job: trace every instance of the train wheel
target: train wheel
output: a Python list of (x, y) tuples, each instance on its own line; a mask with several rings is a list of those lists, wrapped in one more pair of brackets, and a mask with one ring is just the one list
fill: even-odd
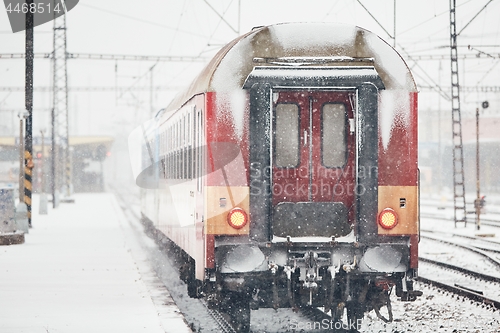
[(226, 299), (227, 302), (224, 306), (224, 311), (228, 314), (231, 324), (236, 331), (237, 332), (246, 333), (250, 332), (250, 301), (249, 297), (245, 294), (233, 292)]
[(185, 282), (187, 286), (187, 292), (189, 297), (194, 298), (198, 298), (202, 297), (202, 282), (196, 279), (195, 272), (195, 261), (190, 259), (186, 259), (184, 264), (180, 267), (179, 271), (181, 280)]
[(331, 312), (332, 319), (335, 323), (340, 322), (341, 322), (343, 317), (344, 311), (345, 306), (343, 302), (342, 302), (332, 307)]
[(359, 328), (360, 328), (361, 322), (364, 316), (364, 306), (362, 303), (356, 302), (351, 302), (347, 303), (347, 317), (348, 321), (347, 324), (350, 330), (355, 331)]
[(188, 280), (187, 285), (188, 296), (192, 298), (200, 298), (203, 296), (202, 289), (202, 282), (196, 279), (196, 278), (192, 278)]

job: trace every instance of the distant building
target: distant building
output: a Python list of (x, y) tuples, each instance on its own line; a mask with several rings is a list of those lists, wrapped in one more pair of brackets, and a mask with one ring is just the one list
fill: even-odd
[[(109, 155), (110, 150), (114, 140), (112, 137), (102, 136), (78, 136), (69, 138), (71, 170), (71, 181), (74, 192), (99, 192), (104, 190), (104, 176), (102, 163)], [(42, 142), (41, 137), (33, 137), (33, 155), (34, 159), (33, 180), (33, 193), (40, 192), (42, 184), (42, 177), (45, 181), (44, 190), (47, 194), (50, 192), (52, 181), (51, 176), (51, 153), (52, 149), (50, 137), (45, 139), (44, 145), (45, 149), (42, 150)], [(17, 186), (19, 181), (19, 137), (0, 137), (0, 183), (9, 184)], [(61, 170), (58, 174), (59, 178), (57, 182), (60, 185), (65, 183), (63, 178), (65, 166), (61, 166)]]

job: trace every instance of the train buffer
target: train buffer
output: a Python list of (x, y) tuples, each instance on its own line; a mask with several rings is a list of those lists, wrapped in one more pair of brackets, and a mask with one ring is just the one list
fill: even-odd
[(33, 225), (23, 245), (1, 246), (0, 263), (2, 282), (0, 286), (0, 320), (2, 332), (116, 332), (125, 333), (148, 332), (191, 332), (178, 308), (148, 262), (148, 253), (141, 244), (146, 236), (126, 218), (113, 194), (107, 193), (75, 194), (75, 204), (62, 204), (56, 210), (49, 207), (47, 215), (38, 215), (38, 196), (34, 194)]

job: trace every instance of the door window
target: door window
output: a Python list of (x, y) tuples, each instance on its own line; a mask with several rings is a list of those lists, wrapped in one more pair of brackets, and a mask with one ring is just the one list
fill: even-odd
[(322, 110), (322, 137), (321, 141), (322, 149), (322, 165), (328, 168), (336, 168), (344, 166), (346, 164), (347, 154), (347, 144), (346, 140), (347, 136), (346, 129), (346, 113), (344, 104), (336, 103), (328, 103), (323, 105)]
[(278, 167), (285, 168), (296, 167), (299, 163), (299, 107), (295, 104), (277, 104), (276, 109), (275, 136), (275, 159), (276, 157), (275, 166)]

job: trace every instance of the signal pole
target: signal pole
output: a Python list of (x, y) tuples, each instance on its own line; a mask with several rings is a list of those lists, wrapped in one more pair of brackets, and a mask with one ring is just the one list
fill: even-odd
[[(54, 18), (53, 35), (53, 96), (52, 119), (52, 179), (52, 185), (53, 207), (56, 208), (60, 202), (59, 197), (60, 191), (64, 186), (67, 199), (71, 194), (71, 172), (69, 142), (69, 138), (68, 101), (67, 70), (67, 58), (68, 58), (66, 38), (66, 14), (62, 15)], [(69, 199), (64, 201), (71, 202)]]
[[(465, 193), (464, 168), (462, 133), (460, 102), (460, 88), (458, 74), (458, 65), (457, 38), (465, 28), (467, 28), (472, 21), (476, 19), (479, 14), (494, 0), (490, 0), (458, 33), (456, 26), (456, 0), (450, 0), (450, 33), (451, 77), (452, 113), (453, 167), (454, 195), (454, 218), (456, 227), (458, 222), (464, 222), (465, 228), (467, 224)], [(460, 219), (460, 212), (462, 212), (463, 217)]]
[(479, 157), (480, 159), (479, 132), (479, 108), (476, 108), (476, 193), (477, 197), (475, 201), (476, 217), (477, 217), (476, 222), (476, 229), (480, 231), (480, 215), (481, 211), (480, 198), (480, 162)]
[(451, 66), (452, 122), (452, 133), (453, 171), (454, 193), (454, 213), (455, 229), (458, 222), (463, 222), (465, 227), (467, 226), (465, 191), (464, 170), (463, 148), (460, 101), (460, 93), (458, 65), (457, 44), (457, 38), (458, 34), (456, 30), (456, 0), (450, 0), (450, 38)]
[[(27, 206), (28, 227), (32, 227), (31, 215), (32, 201), (32, 171), (33, 167), (32, 144), (32, 122), (33, 100), (33, 63), (34, 53), (33, 49), (34, 45), (33, 22), (33, 14), (29, 9), (26, 15), (26, 55), (25, 62), (26, 66), (25, 71), (25, 106), (27, 113), (25, 128), (24, 153), (24, 201)], [(33, 2), (33, 0), (27, 0), (28, 9)]]

